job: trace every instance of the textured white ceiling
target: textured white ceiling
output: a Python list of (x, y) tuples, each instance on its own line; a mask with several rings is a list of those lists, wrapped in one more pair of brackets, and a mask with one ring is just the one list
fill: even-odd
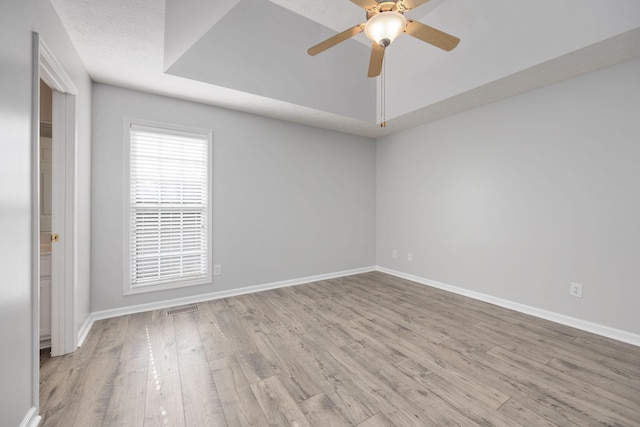
[[(404, 35), (388, 49), (386, 57), (388, 128), (378, 128), (374, 119), (340, 111), (339, 99), (304, 82), (304, 78), (340, 79), (360, 65), (342, 62), (341, 57), (365, 57), (361, 70), (362, 79), (366, 79), (368, 47), (350, 40), (311, 59), (299, 51), (364, 20), (364, 12), (347, 0), (270, 0), (280, 7), (264, 8), (264, 14), (232, 13), (237, 10), (257, 10), (261, 0), (165, 0), (148, 0), (52, 0), (90, 75), (96, 81), (311, 125), (373, 137), (388, 134), (634, 57), (640, 56), (640, 3), (636, 0), (579, 0), (523, 2), (504, 0), (432, 0), (414, 11), (411, 17), (460, 37), (462, 41), (454, 51), (446, 53)], [(252, 33), (252, 21), (256, 29), (263, 20), (288, 23), (296, 29), (290, 49), (296, 49), (279, 58), (283, 67), (304, 68), (310, 59), (321, 75), (312, 76), (296, 74), (306, 92), (301, 96), (278, 89), (291, 84), (292, 77), (273, 73), (265, 79), (259, 66), (239, 73), (246, 81), (239, 78), (223, 81), (223, 77), (238, 71), (239, 62), (230, 58), (215, 65), (229, 70), (218, 74), (218, 79), (207, 77), (199, 62), (192, 59), (198, 55), (214, 56), (221, 43), (234, 44), (237, 39), (226, 39), (223, 33), (214, 38), (217, 28), (241, 27), (256, 43), (238, 43), (237, 55), (258, 55), (265, 50), (260, 44), (266, 35)], [(180, 70), (176, 75), (165, 73), (165, 68)], [(211, 3), (216, 5), (215, 13), (211, 13)]]

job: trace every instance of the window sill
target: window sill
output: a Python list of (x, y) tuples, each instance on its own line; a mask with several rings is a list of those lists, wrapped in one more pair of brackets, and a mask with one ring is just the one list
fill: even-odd
[(133, 286), (129, 285), (127, 289), (124, 290), (123, 295), (133, 295), (168, 290), (209, 284), (213, 283), (210, 276), (201, 277), (191, 280), (184, 280), (169, 282), (164, 282), (156, 284)]

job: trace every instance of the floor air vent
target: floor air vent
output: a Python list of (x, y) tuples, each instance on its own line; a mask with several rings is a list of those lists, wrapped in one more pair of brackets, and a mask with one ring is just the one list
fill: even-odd
[(179, 314), (194, 312), (199, 310), (199, 309), (198, 305), (194, 304), (190, 305), (184, 306), (178, 307), (167, 309), (166, 314), (167, 316), (171, 316)]

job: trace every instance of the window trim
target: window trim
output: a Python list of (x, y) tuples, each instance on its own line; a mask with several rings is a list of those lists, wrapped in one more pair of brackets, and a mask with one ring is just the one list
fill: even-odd
[[(124, 167), (123, 186), (124, 190), (123, 217), (124, 242), (123, 253), (124, 270), (123, 285), (123, 295), (131, 295), (203, 285), (212, 283), (213, 273), (213, 162), (213, 133), (211, 129), (196, 128), (125, 117), (124, 122)], [(204, 136), (207, 140), (207, 228), (208, 226), (206, 276), (192, 279), (179, 279), (164, 281), (160, 283), (135, 286), (131, 283), (131, 157), (131, 132), (132, 126), (139, 126), (146, 127), (171, 134)]]

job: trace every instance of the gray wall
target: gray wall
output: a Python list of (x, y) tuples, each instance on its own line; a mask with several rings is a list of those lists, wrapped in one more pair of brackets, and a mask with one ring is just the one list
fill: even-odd
[[(99, 84), (94, 84), (93, 125), (92, 310), (97, 311), (206, 293), (342, 271), (375, 265), (375, 140), (275, 120)], [(214, 263), (222, 265), (222, 276), (215, 276), (213, 284), (123, 297), (124, 222), (124, 117), (213, 130), (213, 221)]]
[[(628, 62), (381, 139), (377, 143), (377, 263), (381, 266), (459, 287), (638, 334), (640, 327), (637, 304), (640, 299), (640, 59)], [(584, 298), (579, 299), (568, 296), (569, 282), (584, 284)], [(399, 258), (392, 258), (392, 249), (399, 250)], [(407, 261), (407, 252), (412, 252), (414, 261)]]
[(78, 130), (78, 213), (79, 217), (78, 232), (77, 311), (84, 314), (83, 322), (89, 311), (89, 189), (91, 82), (54, 10), (48, 1), (24, 0), (3, 0), (0, 4), (0, 106), (0, 232), (2, 236), (0, 243), (0, 337), (2, 344), (0, 355), (0, 426), (18, 426), (33, 404), (34, 380), (31, 369), (32, 356), (36, 356), (38, 349), (33, 348), (31, 313), (32, 286), (31, 267), (32, 242), (31, 217), (32, 210), (31, 179), (32, 71), (32, 31), (40, 32), (42, 37), (80, 90), (77, 100), (79, 113)]

